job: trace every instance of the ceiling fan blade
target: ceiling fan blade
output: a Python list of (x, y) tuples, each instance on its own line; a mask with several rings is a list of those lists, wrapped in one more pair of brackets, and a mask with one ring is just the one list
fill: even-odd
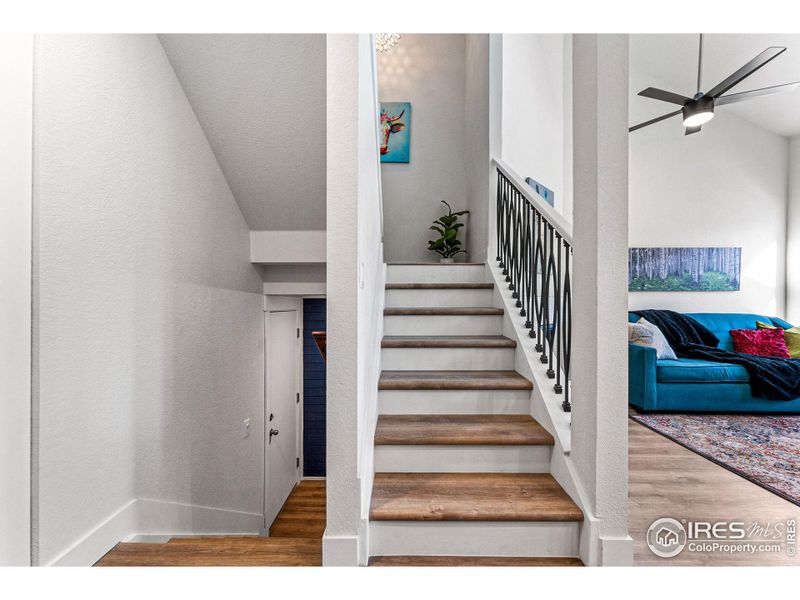
[(694, 127), (686, 127), (685, 130), (685, 135), (690, 135), (701, 131), (701, 126), (696, 126)]
[(636, 125), (629, 128), (629, 132), (631, 132), (661, 121), (674, 116), (681, 114), (682, 110), (678, 110), (673, 112), (663, 115), (647, 121)]
[(707, 92), (705, 95), (717, 98), (785, 51), (787, 47), (769, 47), (717, 85)]
[(744, 101), (753, 98), (761, 96), (791, 91), (800, 87), (800, 82), (789, 83), (746, 91), (722, 96), (716, 99), (715, 105), (722, 105)]
[(652, 87), (648, 87), (637, 95), (675, 104), (682, 106), (691, 101), (693, 99), (675, 93)]

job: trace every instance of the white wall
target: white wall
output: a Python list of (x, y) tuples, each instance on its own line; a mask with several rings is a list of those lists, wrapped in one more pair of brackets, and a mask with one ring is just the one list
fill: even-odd
[[(382, 237), (384, 229), (382, 209), (381, 171), (379, 162), (378, 109), (376, 55), (370, 35), (358, 35), (358, 260), (360, 268), (358, 287), (358, 405), (359, 460), (358, 473), (361, 485), (361, 528), (365, 531), (371, 498), (374, 467), (374, 434), (378, 416), (378, 382), (381, 370), (381, 343), (383, 336), (383, 323), (385, 276)], [(367, 552), (365, 543), (360, 558), (362, 564), (366, 562)]]
[(502, 44), (502, 146), (501, 157), (523, 178), (531, 177), (555, 192), (555, 207), (570, 223), (572, 219), (572, 119), (571, 36), (562, 34), (504, 34)]
[(786, 287), (787, 285), (786, 300), (787, 305), (786, 317), (792, 324), (800, 324), (800, 136), (790, 139), (789, 154), (789, 188), (787, 214)]
[(325, 34), (193, 34), (160, 34), (160, 39), (248, 223), (252, 230), (317, 230), (325, 227)]
[(371, 35), (328, 35), (327, 187), (328, 191), (327, 232), (327, 299), (328, 347), (327, 364), (328, 382), (326, 403), (327, 419), (327, 523), (323, 543), (323, 565), (347, 565), (364, 564), (367, 557), (366, 521), (373, 475), (372, 447), (377, 410), (377, 382), (380, 371), (380, 342), (382, 334), (384, 271), (381, 237), (381, 214), (375, 76)]
[[(39, 562), (46, 565), (134, 497), (164, 500), (256, 513), (262, 513), (263, 473), (263, 320), (260, 276), (249, 262), (249, 231), (191, 108), (155, 35), (44, 36), (40, 38), (36, 61), (35, 98), (35, 206), (38, 213), (37, 312), (34, 316), (39, 350), (39, 456), (36, 471), (40, 495), (36, 534)], [(242, 439), (242, 419), (249, 417), (253, 425), (249, 438)]]
[[(709, 246), (742, 247), (741, 292), (636, 292), (629, 295), (630, 308), (658, 308), (696, 312), (746, 312), (781, 316), (785, 314), (786, 221), (788, 185), (788, 141), (720, 109), (714, 119), (698, 134), (686, 136), (677, 118), (630, 133), (629, 243), (631, 247)], [(635, 90), (645, 88), (644, 79), (632, 74), (631, 85)]]
[(480, 262), (485, 260), (488, 241), (488, 217), (490, 197), (489, 112), (489, 34), (466, 34), (465, 80), (465, 152), (467, 187), (467, 206), (470, 211), (469, 220), (470, 226), (466, 239), (470, 260)]
[[(465, 149), (465, 69), (466, 43), (464, 35), (403, 34), (400, 43), (390, 51), (378, 55), (379, 100), (384, 102), (409, 101), (412, 105), (409, 163), (382, 163), (381, 168), (385, 227), (384, 242), (387, 261), (438, 261), (438, 255), (426, 249), (433, 233), (427, 227), (447, 209), (439, 201), (446, 200), (456, 211), (467, 208), (467, 191)], [(486, 226), (469, 220), (466, 229)]]
[(32, 139), (33, 126), (32, 115), (33, 35), (0, 35), (0, 79), (3, 83), (3, 92), (0, 96), (0, 187), (0, 341), (0, 467), (0, 566), (21, 566), (30, 564), (30, 438), (31, 400), (31, 313)]

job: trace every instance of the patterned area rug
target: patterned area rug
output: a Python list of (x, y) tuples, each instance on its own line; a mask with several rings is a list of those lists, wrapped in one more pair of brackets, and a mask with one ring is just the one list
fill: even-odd
[(686, 414), (630, 414), (631, 419), (671, 439), (685, 447), (799, 506), (800, 502), (800, 416), (769, 416)]

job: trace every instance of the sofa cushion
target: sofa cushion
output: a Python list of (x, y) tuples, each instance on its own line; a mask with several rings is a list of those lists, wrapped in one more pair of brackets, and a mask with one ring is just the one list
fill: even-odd
[(677, 357), (659, 328), (643, 318), (636, 323), (628, 323), (628, 341), (633, 344), (645, 347), (651, 347), (655, 349), (657, 354), (657, 359), (677, 359)]
[(772, 328), (774, 329), (757, 329), (731, 330), (731, 334), (736, 352), (758, 356), (785, 358), (790, 358), (787, 346), (782, 329)]
[(679, 359), (677, 360), (658, 360), (656, 367), (656, 378), (659, 383), (717, 383), (721, 382), (732, 383), (746, 383), (750, 381), (749, 375), (745, 368), (739, 365), (712, 362), (696, 359)]
[(800, 327), (785, 328), (758, 321), (756, 324), (759, 329), (779, 329), (783, 330), (784, 338), (790, 357), (796, 359), (800, 359)]

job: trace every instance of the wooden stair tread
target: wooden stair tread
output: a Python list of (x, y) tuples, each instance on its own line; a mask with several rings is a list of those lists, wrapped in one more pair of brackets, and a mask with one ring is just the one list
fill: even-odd
[(281, 538), (253, 538), (245, 540), (238, 538), (221, 538), (173, 544), (169, 543), (156, 544), (148, 543), (120, 543), (96, 563), (97, 566), (321, 566), (321, 539)]
[(493, 556), (371, 556), (368, 562), (368, 566), (383, 566), (388, 567), (395, 566), (418, 567), (472, 567), (489, 566), (556, 567), (564, 566), (575, 567), (583, 567), (583, 563), (579, 558), (567, 557), (515, 557)]
[(388, 307), (384, 309), (384, 316), (498, 316), (504, 314), (504, 310), (500, 308), (490, 307)]
[(482, 473), (375, 473), (369, 519), (382, 521), (583, 521), (583, 513), (550, 474)]
[(380, 445), (553, 445), (554, 438), (537, 422), (529, 415), (501, 415), (381, 415), (378, 420), (375, 436), (375, 444)]
[(516, 341), (501, 335), (477, 335), (473, 336), (385, 336), (382, 341), (382, 347), (387, 348), (516, 348)]
[(421, 290), (457, 290), (462, 289), (466, 290), (483, 289), (494, 289), (494, 283), (386, 283), (385, 289), (390, 290), (404, 289)]
[(532, 383), (527, 379), (515, 371), (385, 371), (381, 373), (378, 386), (380, 390), (532, 390)]

